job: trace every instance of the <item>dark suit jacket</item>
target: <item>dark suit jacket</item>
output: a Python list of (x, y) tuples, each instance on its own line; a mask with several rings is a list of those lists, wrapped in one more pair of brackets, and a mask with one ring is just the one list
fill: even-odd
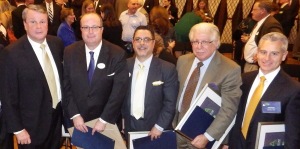
[[(247, 102), (248, 95), (254, 80), (258, 73), (258, 71), (247, 73), (242, 75), (243, 83), (241, 87), (243, 92), (239, 106), (237, 114), (236, 122), (232, 130), (231, 135), (229, 140), (230, 142), (229, 147), (232, 149), (255, 149), (256, 134), (257, 135), (258, 122), (285, 122), (285, 148), (291, 149), (295, 149), (300, 147), (300, 123), (299, 119), (300, 111), (300, 87), (299, 83), (294, 80), (290, 77), (282, 70), (280, 71), (271, 83), (263, 95), (255, 111), (252, 119), (250, 123), (246, 142), (241, 131), (242, 124), (245, 111), (245, 107)], [(281, 104), (281, 114), (275, 114), (263, 113), (261, 108), (262, 104), (261, 101), (279, 101)]]
[(261, 38), (263, 36), (268, 33), (273, 32), (278, 32), (283, 33), (283, 30), (281, 24), (272, 16), (267, 17), (266, 19), (260, 27), (257, 32), (255, 36), (255, 41), (258, 46), (259, 41)]
[[(133, 131), (150, 131), (155, 124), (156, 124), (165, 129), (170, 129), (172, 128), (171, 124), (175, 114), (176, 100), (178, 93), (178, 81), (177, 72), (174, 65), (170, 63), (155, 57), (153, 57), (150, 66), (147, 80), (146, 85), (144, 113), (144, 118), (137, 120), (131, 115), (131, 82), (128, 87), (126, 99), (124, 103), (123, 110), (123, 116), (125, 119), (125, 128), (126, 132)], [(127, 60), (129, 70), (132, 75), (133, 71), (135, 60), (135, 56)], [(152, 83), (156, 81), (160, 81), (165, 82), (162, 84), (155, 87)], [(132, 77), (130, 77), (130, 81), (132, 82)]]
[[(3, 111), (6, 121), (7, 129), (10, 133), (19, 131), (25, 128), (30, 135), (32, 144), (39, 144), (44, 142), (49, 132), (52, 116), (52, 99), (45, 75), (40, 64), (26, 35), (24, 35), (18, 40), (4, 49), (4, 55), (5, 59), (4, 62), (5, 66), (4, 71), (4, 76), (5, 82), (1, 83), (1, 87), (4, 91), (2, 96), (3, 106)], [(46, 39), (57, 67), (60, 79), (62, 80), (62, 54), (64, 46), (59, 38), (51, 36), (47, 36)]]
[[(48, 34), (51, 35), (55, 36), (57, 35), (57, 31), (59, 27), (59, 26), (61, 23), (60, 17), (61, 11), (61, 7), (59, 6), (54, 2), (53, 3), (53, 20), (51, 24), (50, 20), (48, 15)], [(44, 1), (43, 6), (47, 8), (45, 3)]]
[(16, 38), (20, 38), (21, 37), (25, 34), (26, 34), (26, 30), (25, 32), (22, 16), (22, 13), (23, 11), (26, 7), (26, 5), (20, 5), (20, 6), (13, 10), (12, 13), (12, 22), (14, 34)]
[[(284, 35), (287, 35), (285, 36), (289, 37), (290, 32), (292, 28), (294, 25), (295, 18), (297, 14), (297, 12), (295, 15), (294, 11), (295, 11), (299, 12), (296, 10), (292, 10), (292, 6), (291, 8), (288, 4), (286, 5), (282, 8), (280, 8), (278, 13), (274, 15), (274, 16), (282, 26), (283, 27), (283, 31)], [(298, 0), (294, 0), (292, 1), (296, 1)]]
[[(126, 93), (126, 88), (128, 85), (128, 80), (129, 76), (125, 56), (125, 52), (119, 47), (105, 40), (102, 40), (102, 45), (93, 76), (91, 85), (89, 85), (87, 71), (87, 66), (85, 48), (85, 43), (81, 41), (76, 42), (67, 47), (66, 47), (64, 55), (64, 81), (65, 97), (63, 103), (64, 108), (69, 118), (73, 117), (76, 114), (80, 114), (86, 122), (87, 121), (100, 117), (104, 120), (110, 123), (115, 123), (115, 122), (121, 111), (121, 107)], [(100, 64), (105, 64), (104, 68), (98, 66)]]
[[(199, 90), (197, 92), (197, 96), (201, 91), (206, 83), (213, 83), (218, 86), (221, 96), (222, 100), (222, 104), (220, 110), (215, 119), (206, 131), (210, 135), (218, 141), (232, 121), (236, 113), (238, 106), (240, 97), (242, 93), (241, 92), (240, 87), (242, 83), (240, 75), (241, 71), (240, 67), (233, 61), (229, 59), (217, 51), (216, 52), (209, 65), (206, 70), (205, 74), (199, 74), (204, 75), (202, 80), (200, 84)], [(180, 82), (179, 94), (177, 103), (177, 107), (179, 106), (178, 103), (180, 98), (183, 93), (184, 84), (188, 76), (188, 74), (192, 66), (195, 57), (194, 54), (187, 54), (179, 57), (176, 67), (177, 67), (179, 82)], [(176, 116), (174, 120), (177, 126), (179, 122)], [(176, 110), (177, 114), (178, 116), (178, 110)]]
[(169, 12), (174, 18), (175, 19), (170, 19), (171, 24), (172, 24), (174, 27), (176, 22), (177, 24), (178, 19), (178, 8), (176, 6), (172, 5), (171, 5), (168, 11), (169, 11)]

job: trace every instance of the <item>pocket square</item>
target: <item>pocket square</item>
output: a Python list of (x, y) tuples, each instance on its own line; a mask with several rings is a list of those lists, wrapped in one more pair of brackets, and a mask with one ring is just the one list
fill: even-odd
[(115, 75), (115, 71), (114, 73), (113, 73), (106, 76), (111, 76)]
[(155, 81), (151, 84), (154, 86), (158, 86), (163, 84), (165, 82), (159, 81)]

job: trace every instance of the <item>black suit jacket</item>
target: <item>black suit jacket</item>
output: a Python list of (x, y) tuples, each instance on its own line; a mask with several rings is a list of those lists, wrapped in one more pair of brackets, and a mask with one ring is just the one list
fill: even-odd
[(268, 16), (261, 26), (260, 27), (257, 32), (255, 36), (255, 41), (258, 46), (259, 41), (261, 38), (263, 36), (268, 33), (273, 32), (278, 32), (283, 33), (283, 30), (281, 24), (272, 16)]
[[(57, 35), (57, 31), (61, 23), (60, 17), (61, 13), (61, 7), (59, 6), (54, 2), (53, 3), (53, 20), (51, 23), (48, 15), (48, 34), (51, 35), (55, 36)], [(43, 6), (46, 7), (47, 11), (49, 10), (47, 8), (45, 3), (44, 1)]]
[(178, 8), (176, 6), (172, 5), (171, 5), (168, 11), (169, 11), (169, 13), (175, 18), (171, 19), (170, 18), (170, 22), (174, 27), (176, 22), (177, 24), (178, 19)]
[[(156, 124), (165, 129), (171, 129), (172, 127), (171, 125), (175, 114), (175, 110), (178, 92), (179, 87), (178, 80), (177, 72), (175, 66), (172, 64), (155, 57), (153, 57), (150, 66), (147, 80), (146, 84), (145, 101), (144, 118), (137, 120), (131, 115), (131, 82), (128, 88), (127, 93), (126, 99), (124, 103), (123, 110), (123, 116), (125, 119), (125, 128), (126, 132), (135, 131), (150, 131), (152, 127)], [(133, 74), (133, 69), (135, 61), (135, 57), (127, 59), (130, 74)], [(163, 84), (156, 86), (152, 84), (156, 81), (162, 81)], [(132, 77), (129, 78), (132, 82)]]
[(26, 5), (21, 5), (19, 6), (15, 9), (13, 10), (11, 14), (12, 14), (12, 22), (14, 34), (16, 38), (20, 38), (21, 37), (25, 34), (26, 34), (26, 30), (25, 32), (22, 16), (22, 13), (23, 11), (26, 7)]
[[(256, 134), (257, 135), (258, 122), (285, 122), (285, 148), (291, 149), (295, 149), (300, 147), (300, 123), (299, 119), (300, 111), (300, 87), (299, 83), (294, 80), (290, 77), (282, 70), (280, 70), (263, 95), (253, 115), (253, 117), (250, 123), (246, 141), (241, 131), (242, 124), (245, 111), (245, 107), (247, 102), (248, 95), (254, 80), (258, 73), (258, 71), (247, 73), (242, 75), (243, 83), (241, 87), (243, 92), (237, 113), (236, 122), (232, 130), (231, 135), (229, 139), (230, 143), (229, 144), (230, 149), (255, 149)], [(279, 101), (281, 104), (281, 113), (277, 114), (263, 113), (262, 110), (262, 101)]]
[[(87, 71), (87, 66), (85, 48), (85, 43), (81, 41), (76, 42), (66, 48), (64, 55), (64, 81), (65, 97), (63, 103), (64, 108), (69, 118), (73, 117), (76, 114), (80, 114), (86, 122), (87, 121), (100, 117), (104, 120), (110, 123), (115, 123), (115, 122), (121, 111), (121, 107), (126, 93), (126, 88), (128, 84), (128, 71), (125, 56), (125, 52), (119, 47), (105, 40), (102, 40), (102, 45), (96, 66), (93, 76), (91, 85), (89, 85)], [(104, 65), (104, 68), (99, 65)]]
[[(45, 75), (40, 64), (26, 35), (25, 35), (18, 40), (4, 49), (4, 64), (5, 66), (3, 72), (5, 81), (1, 85), (1, 89), (3, 89), (2, 102), (3, 100), (3, 113), (6, 119), (7, 129), (10, 133), (19, 131), (25, 128), (29, 133), (31, 140), (34, 145), (44, 142), (49, 133), (52, 116), (52, 99)], [(47, 35), (46, 40), (49, 46), (58, 70), (60, 79), (62, 80), (62, 54), (64, 46), (59, 38)]]
[[(282, 8), (280, 8), (278, 13), (274, 15), (274, 16), (282, 26), (283, 27), (283, 31), (284, 35), (287, 35), (285, 36), (289, 37), (290, 32), (292, 28), (294, 25), (295, 18), (297, 14), (296, 12), (296, 15), (294, 11), (295, 11), (299, 12), (297, 10), (293, 10), (292, 7), (291, 8), (288, 4), (286, 5)], [(298, 0), (294, 0), (292, 1), (296, 1)]]

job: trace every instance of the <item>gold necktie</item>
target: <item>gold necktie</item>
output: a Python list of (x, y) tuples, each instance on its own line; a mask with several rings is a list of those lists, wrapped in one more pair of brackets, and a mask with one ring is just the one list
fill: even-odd
[(144, 95), (142, 94), (145, 94), (144, 87), (142, 87), (144, 80), (144, 66), (143, 64), (139, 64), (139, 70), (137, 74), (135, 86), (133, 102), (132, 106), (132, 115), (137, 119), (138, 119), (144, 115)]
[(45, 45), (43, 44), (41, 44), (40, 48), (42, 49), (43, 55), (44, 68), (44, 72), (48, 85), (52, 98), (52, 103), (53, 103), (52, 107), (55, 108), (58, 103), (58, 98), (56, 82), (52, 65), (50, 61), (49, 56), (46, 51), (45, 49)]
[(257, 106), (262, 96), (262, 94), (264, 86), (264, 81), (267, 79), (263, 76), (261, 77), (260, 78), (260, 82), (256, 89), (255, 90), (250, 101), (247, 109), (246, 112), (244, 119), (244, 122), (242, 128), (242, 132), (245, 139), (247, 136), (248, 130), (252, 117)]

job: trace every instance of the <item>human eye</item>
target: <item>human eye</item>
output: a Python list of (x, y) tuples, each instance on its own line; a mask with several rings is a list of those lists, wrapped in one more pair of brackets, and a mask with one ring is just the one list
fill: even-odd
[(29, 23), (32, 24), (37, 24), (37, 22), (33, 20), (30, 20)]
[(84, 30), (88, 30), (90, 28), (86, 26), (82, 26), (84, 27), (80, 27)]
[(153, 39), (147, 37), (145, 39), (144, 37), (144, 42), (149, 42)]
[(258, 52), (263, 55), (265, 55), (267, 52), (263, 50), (259, 50)]
[(274, 56), (278, 56), (279, 54), (279, 52), (271, 52), (271, 55)]
[(134, 41), (139, 42), (143, 41), (142, 40), (142, 38), (135, 38)]

